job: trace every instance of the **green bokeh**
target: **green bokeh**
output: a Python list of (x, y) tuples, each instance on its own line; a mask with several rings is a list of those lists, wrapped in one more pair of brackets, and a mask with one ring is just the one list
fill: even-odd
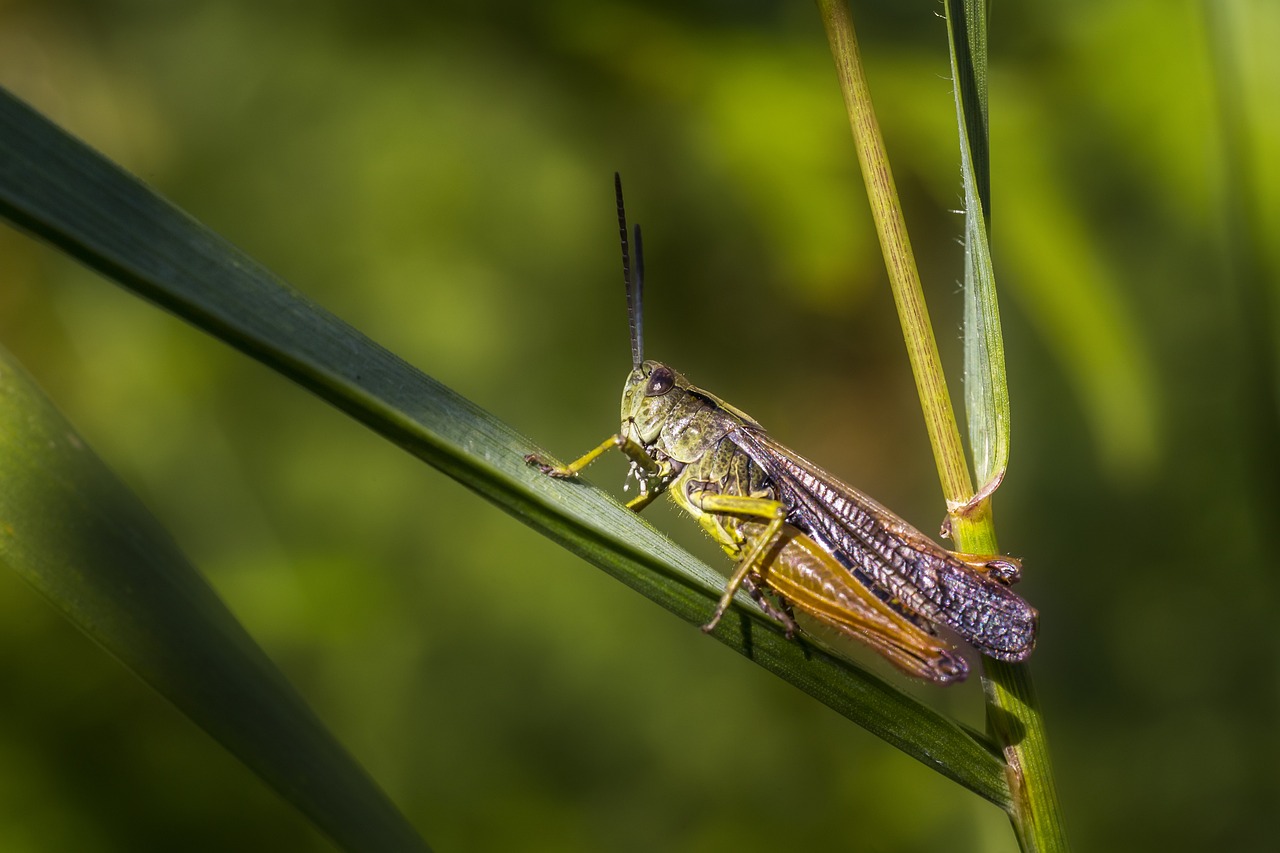
[[(0, 83), (119, 162), (361, 330), (566, 458), (613, 430), (627, 357), (610, 179), (620, 169), (647, 239), (649, 350), (756, 416), (779, 437), (930, 530), (941, 516), (937, 487), (820, 23), (809, 6), (540, 4), (12, 2), (0, 7)], [(22, 360), (102, 456), (137, 490), (330, 725), (439, 850), (1014, 849), (1003, 815), (698, 634), (283, 380), (18, 233), (0, 229), (0, 340)], [(1011, 470), (997, 501), (1003, 545), (1026, 560), (1025, 594), (1044, 614), (1036, 662), (1070, 831), (1079, 850), (1259, 849), (1275, 844), (1277, 678), (1274, 562), (1261, 549), (1277, 526), (1276, 243), (1280, 206), (1279, 13), (1263, 0), (1212, 18), (1193, 5), (1097, 0), (1032, 11), (998, 3), (992, 34), (993, 247), (1004, 307), (1014, 425)], [(324, 841), (243, 768), (6, 573), (0, 580), (0, 847), (16, 851), (327, 849)], [(853, 10), (946, 362), (959, 367), (960, 188), (944, 29), (931, 4)], [(980, 694), (971, 685), (922, 695), (979, 725)], [(688, 524), (665, 506), (650, 511), (661, 527), (717, 559)], [(611, 460), (592, 479), (621, 485), (622, 463)]]

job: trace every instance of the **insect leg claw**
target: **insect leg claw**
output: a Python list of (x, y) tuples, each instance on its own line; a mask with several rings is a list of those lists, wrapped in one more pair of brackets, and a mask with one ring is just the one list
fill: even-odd
[(565, 479), (575, 477), (575, 472), (562, 467), (549, 464), (545, 462), (536, 454), (528, 454), (523, 458), (526, 464), (537, 469), (543, 474), (554, 478)]

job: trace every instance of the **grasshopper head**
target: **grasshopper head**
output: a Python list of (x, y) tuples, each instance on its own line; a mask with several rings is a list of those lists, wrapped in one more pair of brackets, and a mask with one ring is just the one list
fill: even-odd
[(647, 447), (652, 446), (658, 439), (673, 410), (686, 396), (687, 382), (674, 369), (655, 361), (649, 360), (643, 362), (630, 373), (625, 384), (621, 404), (622, 433)]

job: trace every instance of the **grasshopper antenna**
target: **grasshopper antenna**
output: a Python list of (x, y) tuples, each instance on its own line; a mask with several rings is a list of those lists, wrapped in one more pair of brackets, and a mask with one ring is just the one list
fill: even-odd
[(632, 275), (628, 241), (628, 231), (624, 207), (622, 185), (619, 173), (615, 173), (615, 185), (619, 227), (630, 334), (633, 369), (639, 368), (643, 360), (643, 329), (642, 298), (644, 267), (640, 227), (636, 224), (634, 235), (636, 254), (636, 269), (634, 279)]
[(643, 322), (642, 299), (644, 280), (644, 260), (640, 224), (635, 224), (634, 230), (635, 269), (634, 288), (634, 305), (631, 315), (633, 367), (638, 368), (643, 361)]

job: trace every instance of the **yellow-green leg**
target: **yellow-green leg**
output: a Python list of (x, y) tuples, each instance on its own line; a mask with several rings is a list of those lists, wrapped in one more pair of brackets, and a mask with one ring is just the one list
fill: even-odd
[(575, 476), (583, 469), (609, 450), (615, 448), (621, 449), (626, 441), (623, 435), (619, 434), (610, 437), (598, 446), (568, 465), (564, 466), (551, 465), (543, 462), (541, 458), (535, 454), (530, 454), (525, 456), (526, 463), (540, 470), (543, 474), (556, 478), (570, 478)]
[(766, 522), (765, 528), (754, 539), (746, 553), (739, 561), (709, 622), (701, 627), (705, 633), (714, 629), (730, 605), (734, 596), (749, 574), (764, 567), (765, 558), (771, 550), (782, 527), (786, 516), (786, 508), (781, 502), (769, 499), (714, 493), (701, 493), (688, 496), (704, 512), (750, 517)]
[[(548, 464), (535, 454), (525, 455), (526, 463), (536, 468), (544, 474), (556, 478), (564, 479), (576, 477), (579, 472), (610, 450), (616, 448), (623, 452), (636, 468), (642, 469), (647, 477), (658, 477), (669, 472), (669, 464), (664, 465), (656, 461), (646, 453), (644, 447), (621, 433), (608, 438), (599, 445), (568, 465), (561, 466)], [(664, 481), (658, 489), (647, 489), (642, 481), (642, 493), (626, 503), (627, 508), (639, 512), (660, 494), (665, 486)]]

